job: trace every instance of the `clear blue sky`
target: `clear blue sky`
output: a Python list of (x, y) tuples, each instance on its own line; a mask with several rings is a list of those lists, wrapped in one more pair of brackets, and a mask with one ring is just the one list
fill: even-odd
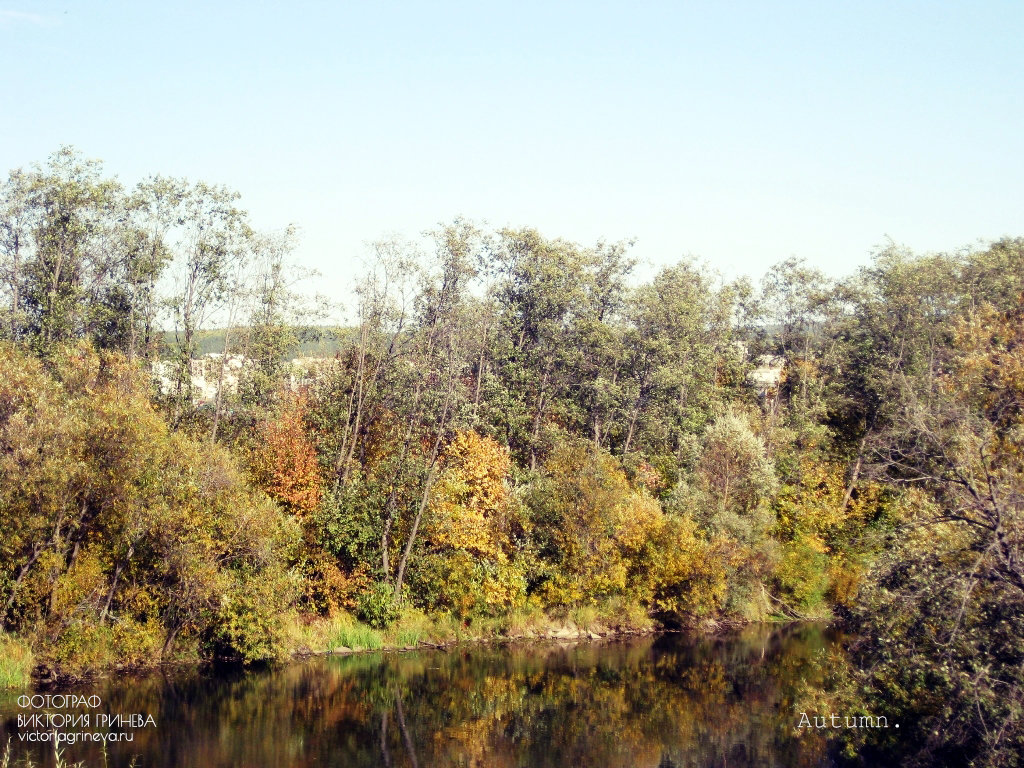
[(654, 265), (673, 262), (686, 253), (699, 256), (726, 274), (760, 274), (769, 265), (793, 254), (836, 274), (851, 270), (889, 237), (918, 251), (951, 249), (1024, 231), (1024, 2), (601, 3), (539, 2), (209, 2), (199, 3), (0, 0), (0, 171), (43, 160), (61, 144), (72, 144), (129, 184), (154, 172), (228, 184), (238, 190), (259, 229), (297, 223), (304, 234), (298, 258), (326, 274), (320, 288), (341, 292), (355, 273), (365, 243), (389, 233), (414, 235), (459, 214), (494, 226), (523, 225), (580, 242), (637, 238), (634, 255)]

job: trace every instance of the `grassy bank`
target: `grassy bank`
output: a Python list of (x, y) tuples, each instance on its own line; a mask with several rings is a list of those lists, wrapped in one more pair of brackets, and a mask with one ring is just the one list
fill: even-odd
[(659, 626), (640, 607), (613, 600), (600, 605), (577, 608), (555, 616), (540, 610), (515, 612), (504, 616), (464, 622), (448, 615), (430, 616), (414, 609), (407, 609), (393, 625), (381, 629), (373, 628), (344, 612), (330, 618), (307, 619), (292, 629), (292, 642), (294, 654), (344, 653), (388, 649), (394, 650), (444, 646), (460, 643), (549, 638), (560, 639), (594, 638), (611, 635), (655, 631)]
[[(279, 662), (311, 655), (445, 647), (458, 644), (542, 639), (575, 640), (654, 632), (665, 628), (640, 606), (618, 597), (598, 603), (550, 613), (539, 608), (511, 612), (502, 616), (462, 620), (447, 614), (428, 614), (411, 607), (404, 608), (394, 622), (385, 627), (374, 627), (343, 611), (329, 617), (294, 614), (284, 620), (284, 636), (277, 649)], [(194, 637), (181, 638), (170, 657), (160, 658), (154, 646), (151, 654), (141, 654), (128, 660), (110, 655), (91, 657), (88, 664), (70, 664), (51, 653), (34, 653), (27, 642), (8, 634), (0, 634), (0, 689), (20, 690), (31, 687), (34, 675), (51, 682), (66, 683), (84, 680), (116, 670), (142, 672), (160, 666), (199, 667), (204, 661)], [(699, 632), (712, 632), (749, 623), (748, 619), (737, 618), (709, 620), (690, 628)], [(766, 615), (761, 621), (792, 622), (792, 616)]]
[[(539, 609), (515, 612), (502, 616), (464, 621), (448, 615), (430, 615), (413, 608), (405, 608), (395, 622), (384, 628), (373, 627), (344, 611), (330, 617), (292, 615), (286, 622), (284, 642), (279, 647), (279, 661), (316, 654), (431, 648), (463, 643), (535, 639), (579, 639), (656, 631), (660, 626), (640, 607), (614, 598), (599, 605), (582, 607), (551, 614)], [(31, 687), (34, 674), (52, 682), (74, 682), (118, 669), (139, 672), (162, 665), (197, 666), (203, 662), (193, 638), (181, 638), (171, 657), (159, 658), (156, 654), (133, 657), (128, 664), (123, 657), (91, 656), (88, 664), (75, 664), (52, 653), (36, 654), (25, 641), (8, 634), (0, 634), (0, 689), (22, 690)]]

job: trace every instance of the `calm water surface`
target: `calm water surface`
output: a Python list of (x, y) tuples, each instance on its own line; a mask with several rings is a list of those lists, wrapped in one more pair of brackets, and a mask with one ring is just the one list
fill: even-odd
[[(697, 638), (677, 634), (571, 644), (538, 643), (321, 658), (275, 670), (225, 676), (184, 676), (108, 681), (73, 692), (101, 697), (100, 708), (55, 711), (97, 714), (152, 715), (156, 726), (112, 729), (133, 735), (133, 742), (109, 743), (107, 765), (148, 767), (253, 768), (296, 766), (423, 768), (434, 766), (542, 767), (823, 766), (830, 764), (818, 738), (793, 738), (802, 702), (817, 683), (820, 655), (839, 644), (836, 637), (818, 625), (780, 628), (752, 627), (727, 637)], [(53, 745), (21, 742), (18, 734), (45, 730), (18, 726), (19, 707), (15, 696), (0, 697), (0, 753), (10, 737), (13, 756), (53, 766)], [(105, 765), (98, 743), (64, 745), (65, 757), (91, 768)]]

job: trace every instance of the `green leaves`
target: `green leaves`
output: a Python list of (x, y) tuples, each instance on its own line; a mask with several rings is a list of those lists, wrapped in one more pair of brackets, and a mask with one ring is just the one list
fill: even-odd
[[(221, 448), (171, 432), (150, 403), (143, 373), (119, 355), (93, 352), (81, 346), (54, 352), (49, 373), (34, 358), (3, 344), (0, 355), (8, 375), (0, 385), (0, 520), (3, 567), (0, 571), (0, 602), (3, 626), (37, 636), (42, 654), (61, 659), (65, 665), (103, 663), (88, 655), (69, 651), (64, 644), (80, 642), (116, 653), (107, 628), (126, 623), (161, 627), (163, 637), (153, 643), (166, 651), (179, 634), (197, 633), (212, 622), (219, 626), (235, 592), (249, 594), (255, 579), (276, 598), (253, 600), (248, 610), (264, 611), (264, 619), (287, 607), (296, 593), (282, 567), (292, 555), (299, 531), (266, 497), (247, 488), (234, 463)], [(248, 661), (260, 646), (246, 636), (242, 656)]]

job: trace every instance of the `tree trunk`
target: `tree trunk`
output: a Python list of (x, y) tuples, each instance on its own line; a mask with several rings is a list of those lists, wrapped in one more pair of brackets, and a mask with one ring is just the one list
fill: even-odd
[(860, 442), (856, 459), (849, 483), (846, 489), (841, 506), (841, 511), (845, 512), (849, 504), (862, 467), (863, 455), (867, 437), (867, 433), (865, 433)]

